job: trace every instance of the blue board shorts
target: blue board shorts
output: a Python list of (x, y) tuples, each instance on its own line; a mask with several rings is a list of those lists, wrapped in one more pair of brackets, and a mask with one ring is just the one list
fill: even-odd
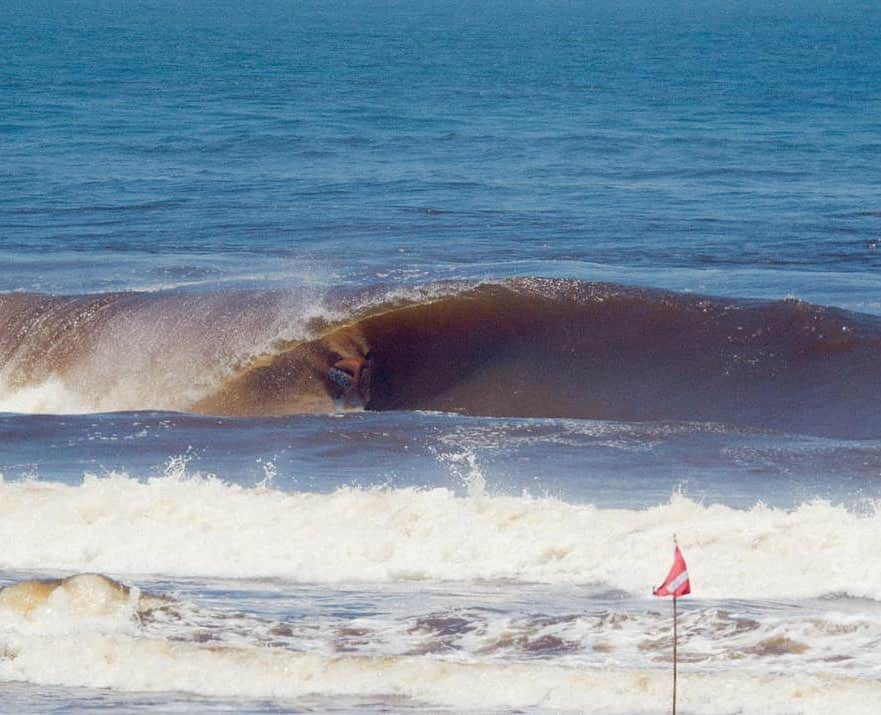
[(330, 380), (339, 386), (345, 389), (349, 388), (353, 383), (353, 376), (341, 369), (333, 367), (328, 371), (328, 376)]

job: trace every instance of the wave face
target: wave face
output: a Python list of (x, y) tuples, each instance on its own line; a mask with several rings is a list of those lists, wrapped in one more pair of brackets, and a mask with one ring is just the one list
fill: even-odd
[(205, 296), (124, 294), (67, 298), (27, 295), (0, 296), (0, 408), (16, 411), (83, 411), (129, 409), (177, 409), (211, 414), (272, 415), (333, 410), (327, 370), (338, 359), (372, 353), (375, 357), (369, 410), (439, 410), (471, 415), (646, 420), (712, 421), (752, 427), (856, 438), (881, 434), (881, 319), (789, 300), (770, 303), (724, 300), (606, 284), (526, 279), (335, 305), (329, 299), (318, 303), (271, 293), (214, 294)]

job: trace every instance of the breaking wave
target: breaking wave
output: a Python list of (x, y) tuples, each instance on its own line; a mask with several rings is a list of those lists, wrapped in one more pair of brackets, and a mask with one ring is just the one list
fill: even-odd
[(0, 296), (0, 410), (70, 412), (163, 409), (234, 415), (273, 415), (334, 410), (328, 368), (338, 359), (373, 354), (375, 361), (368, 410), (440, 410), (474, 415), (642, 420), (713, 421), (753, 427), (855, 438), (877, 437), (881, 430), (881, 319), (789, 300), (776, 302), (733, 301), (595, 283), (524, 279), (495, 284), (435, 286), (357, 299), (312, 298), (268, 292), (200, 294), (114, 294), (67, 297), (20, 294)]
[(669, 503), (643, 510), (607, 509), (544, 498), (477, 495), (463, 498), (446, 489), (343, 488), (329, 494), (280, 492), (265, 487), (245, 488), (205, 477), (158, 477), (143, 482), (118, 473), (104, 478), (86, 477), (80, 486), (34, 481), (0, 482), (0, 568), (12, 571), (54, 570), (212, 577), (273, 577), (308, 583), (381, 582), (417, 580), (538, 582), (552, 584), (596, 584), (646, 597), (658, 576), (658, 553), (667, 554), (673, 523), (688, 557), (694, 587), (705, 598), (810, 598), (839, 593), (881, 600), (881, 573), (865, 567), (881, 549), (881, 517), (875, 509), (861, 515), (819, 500), (786, 510), (757, 505), (748, 511), (699, 503), (677, 495)]

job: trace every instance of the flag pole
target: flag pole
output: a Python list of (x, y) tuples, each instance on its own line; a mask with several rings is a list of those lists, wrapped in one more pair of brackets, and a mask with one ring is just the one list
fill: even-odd
[[(678, 657), (677, 648), (678, 644), (677, 621), (677, 598), (674, 592), (673, 597), (673, 676), (672, 699), (672, 715), (676, 715), (677, 676), (677, 663)], [(675, 532), (673, 535), (674, 547), (678, 549), (678, 542)]]
[(672, 700), (672, 715), (676, 715), (677, 674), (677, 599), (674, 595), (673, 600), (673, 677)]

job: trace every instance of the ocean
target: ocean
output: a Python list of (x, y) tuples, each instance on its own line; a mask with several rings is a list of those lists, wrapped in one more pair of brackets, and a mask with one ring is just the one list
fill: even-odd
[(873, 1), (436, 0), (211, 0), (4, 0), (0, 13), (0, 588), (0, 712), (296, 712), (665, 713), (671, 701), (673, 604), (651, 595), (672, 563), (674, 534), (689, 566), (692, 594), (678, 600), (678, 711), (692, 714), (881, 712), (881, 113), (881, 5)]

